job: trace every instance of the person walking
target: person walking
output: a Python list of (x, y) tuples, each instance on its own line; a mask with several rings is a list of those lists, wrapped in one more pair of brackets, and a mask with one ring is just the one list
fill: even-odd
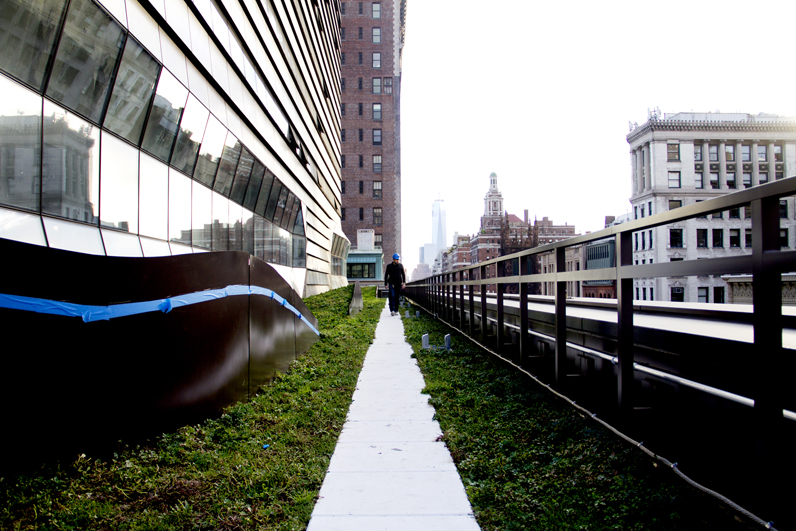
[(392, 263), (388, 264), (385, 273), (385, 286), (389, 286), (389, 304), (391, 316), (398, 315), (399, 298), (401, 291), (405, 286), (406, 277), (403, 265), (399, 262), (400, 258), (400, 254), (394, 253)]

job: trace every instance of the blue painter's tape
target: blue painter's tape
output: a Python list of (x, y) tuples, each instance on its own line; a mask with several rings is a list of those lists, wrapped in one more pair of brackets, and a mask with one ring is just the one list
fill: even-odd
[(256, 295), (268, 297), (294, 313), (318, 336), (320, 332), (294, 307), (286, 300), (271, 290), (257, 286), (237, 285), (231, 285), (221, 289), (202, 291), (165, 299), (103, 306), (86, 305), (15, 295), (0, 294), (0, 308), (9, 309), (70, 317), (80, 317), (85, 323), (159, 311), (167, 314), (173, 309), (223, 298), (229, 296)]

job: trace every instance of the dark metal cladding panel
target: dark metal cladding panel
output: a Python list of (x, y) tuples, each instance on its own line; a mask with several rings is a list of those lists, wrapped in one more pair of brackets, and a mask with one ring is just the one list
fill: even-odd
[[(251, 297), (250, 329), (251, 347), (250, 370), (251, 378), (250, 395), (254, 394), (258, 388), (272, 380), (277, 371), (284, 372), (296, 358), (295, 328), (299, 326), (306, 327), (291, 311), (281, 307), (277, 301), (263, 296)], [(275, 269), (262, 260), (251, 257), (251, 285), (269, 288), (292, 304), (291, 295), (295, 292)]]

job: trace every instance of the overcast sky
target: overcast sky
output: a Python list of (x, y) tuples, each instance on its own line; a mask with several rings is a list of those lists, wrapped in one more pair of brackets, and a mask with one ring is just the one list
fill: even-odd
[(418, 262), (420, 245), (431, 242), (431, 210), (434, 199), (443, 198), (447, 211), (448, 246), (455, 232), (472, 235), (479, 229), (490, 173), (496, 172), (505, 210), (520, 217), (527, 208), (530, 218), (547, 216), (558, 224), (574, 224), (578, 232), (602, 230), (605, 215), (621, 215), (628, 211), (630, 192), (629, 121), (646, 122), (648, 109), (659, 107), (664, 114), (683, 111), (762, 112), (796, 116), (796, 48), (793, 40), (796, 0), (744, 2), (710, 1), (627, 2), (499, 0), (408, 0), (401, 97), (402, 191), (402, 257), (409, 275)]

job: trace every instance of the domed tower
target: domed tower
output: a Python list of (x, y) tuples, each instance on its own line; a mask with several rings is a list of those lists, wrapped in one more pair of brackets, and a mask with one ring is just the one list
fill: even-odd
[(500, 227), (500, 221), (503, 215), (503, 200), (502, 193), (498, 190), (497, 183), (497, 174), (494, 172), (489, 175), (490, 181), (489, 189), (485, 197), (485, 205), (484, 214), (481, 220), (481, 229), (494, 229), (499, 231)]

